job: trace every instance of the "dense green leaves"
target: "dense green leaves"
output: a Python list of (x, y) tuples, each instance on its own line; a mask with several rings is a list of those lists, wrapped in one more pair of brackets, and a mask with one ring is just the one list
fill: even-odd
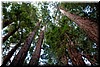
[[(65, 8), (63, 9), (67, 10), (72, 13), (84, 17), (91, 19), (97, 19), (98, 13), (98, 8), (96, 3), (76, 3), (58, 2), (39, 2), (35, 3), (21, 2), (3, 2), (2, 5), (3, 14), (2, 17), (3, 23), (6, 20), (13, 22), (7, 26), (6, 27), (1, 30), (3, 30), (2, 35), (3, 33), (3, 36), (9, 32), (13, 30), (19, 26), (20, 27), (18, 31), (9, 37), (8, 40), (1, 46), (6, 46), (4, 47), (3, 48), (3, 55), (4, 57), (7, 53), (4, 52), (10, 49), (10, 47), (11, 43), (15, 43), (14, 46), (19, 40), (23, 40), (22, 41), (21, 45), (23, 45), (23, 43), (28, 36), (29, 33), (32, 32), (33, 29), (35, 29), (35, 26), (39, 19), (41, 19), (41, 24), (39, 29), (35, 36), (35, 40), (33, 41), (29, 50), (28, 56), (27, 54), (28, 60), (26, 57), (25, 62), (27, 64), (28, 64), (30, 56), (30, 54), (31, 56), (34, 48), (35, 48), (35, 44), (37, 41), (38, 36), (40, 31), (43, 27), (46, 27), (44, 41), (42, 45), (42, 49), (44, 50), (43, 54), (41, 55), (41, 59), (43, 59), (48, 60), (45, 63), (45, 65), (52, 65), (56, 64), (60, 65), (62, 64), (60, 58), (63, 56), (61, 55), (66, 55), (69, 59), (68, 51), (66, 51), (68, 47), (68, 46), (65, 45), (68, 43), (68, 39), (65, 34), (67, 34), (74, 43), (79, 52), (82, 53), (82, 52), (88, 54), (92, 55), (96, 55), (98, 54), (97, 50), (99, 49), (95, 48), (97, 47), (93, 48), (94, 44), (95, 43), (91, 41), (82, 29), (79, 28), (77, 24), (61, 13), (58, 8), (59, 6)], [(87, 14), (86, 10), (90, 11)]]

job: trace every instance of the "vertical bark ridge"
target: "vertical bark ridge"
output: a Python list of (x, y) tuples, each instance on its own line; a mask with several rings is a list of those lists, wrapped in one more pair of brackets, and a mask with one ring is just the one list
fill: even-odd
[(24, 44), (18, 53), (14, 58), (11, 64), (10, 65), (10, 66), (23, 65), (24, 60), (31, 45), (31, 43), (34, 37), (36, 32), (38, 29), (40, 25), (40, 22), (38, 22), (34, 30), (32, 30), (34, 31), (30, 33), (28, 37), (25, 41)]
[(35, 53), (34, 51), (31, 59), (29, 63), (29, 65), (32, 65), (30, 66), (34, 65), (38, 65), (39, 57), (40, 59), (41, 46), (43, 41), (44, 35), (44, 31), (41, 31), (40, 34), (39, 38), (36, 44), (36, 46)]
[(73, 65), (78, 66), (82, 66), (80, 65), (84, 66), (85, 64), (85, 63), (82, 58), (82, 56), (77, 50), (75, 47), (74, 43), (73, 43), (70, 38), (66, 33), (67, 39), (68, 37), (68, 42), (70, 43), (66, 44), (68, 47), (68, 53), (72, 61)]
[(79, 27), (85, 31), (90, 39), (98, 44), (99, 42), (99, 40), (98, 37), (99, 39), (98, 34), (98, 24), (97, 23), (90, 20), (86, 18), (81, 17), (75, 14), (73, 14), (67, 11), (60, 7), (59, 6), (60, 11), (70, 19), (76, 23)]
[(62, 61), (63, 65), (68, 65), (68, 60), (66, 56), (67, 55), (63, 55), (61, 58), (61, 63)]
[(15, 46), (8, 54), (4, 59), (3, 62), (2, 66), (6, 66), (7, 63), (10, 59), (18, 47), (20, 46), (21, 42), (20, 40), (19, 43), (16, 45)]

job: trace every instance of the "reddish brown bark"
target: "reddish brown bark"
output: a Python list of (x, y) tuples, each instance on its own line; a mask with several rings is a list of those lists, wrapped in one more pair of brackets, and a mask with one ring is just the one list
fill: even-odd
[(78, 65), (76, 66), (81, 65), (85, 65), (84, 60), (83, 62), (82, 55), (81, 54), (77, 52), (76, 48), (72, 47), (68, 47), (68, 52), (73, 64), (74, 65)]
[(14, 53), (21, 43), (21, 41), (19, 41), (19, 42), (8, 54), (4, 59), (2, 66), (6, 66), (7, 63), (10, 59)]
[(10, 32), (8, 32), (8, 34), (4, 37), (3, 38), (3, 43), (12, 35), (19, 29), (19, 27), (14, 30)]
[(38, 65), (39, 57), (40, 59), (41, 46), (43, 41), (44, 35), (44, 31), (41, 31), (40, 34), (40, 36), (36, 44), (36, 46), (35, 53), (34, 51), (31, 59), (29, 63), (29, 65), (32, 65), (30, 66), (34, 65)]
[(74, 43), (73, 43), (67, 34), (66, 35), (69, 41), (69, 43), (65, 45), (68, 47), (68, 53), (72, 61), (73, 65), (78, 65), (76, 66), (85, 65), (84, 60), (83, 62), (82, 56), (77, 50), (75, 47)]
[(71, 13), (67, 11), (62, 8), (59, 8), (61, 12), (65, 15), (70, 19), (75, 22), (78, 26), (86, 32), (89, 38), (98, 44), (99, 40), (98, 42), (99, 38), (98, 40), (99, 37), (98, 36), (98, 24), (97, 23), (85, 18), (79, 16), (75, 14), (71, 14)]
[(61, 63), (62, 61), (63, 65), (68, 65), (68, 60), (66, 56), (64, 54), (61, 58)]
[(3, 20), (3, 28), (7, 26), (13, 22), (8, 20)]
[(40, 22), (38, 22), (34, 30), (32, 30), (34, 31), (30, 33), (28, 37), (25, 41), (24, 44), (18, 53), (14, 58), (11, 64), (10, 65), (10, 66), (23, 65), (24, 60), (31, 45), (31, 43), (34, 37), (36, 32), (38, 29), (40, 25)]
[[(97, 62), (95, 58), (92, 56), (88, 54), (84, 54), (81, 56), (83, 56), (89, 60), (91, 64), (91, 65), (95, 65), (96, 61)], [(92, 58), (94, 59), (91, 59)]]

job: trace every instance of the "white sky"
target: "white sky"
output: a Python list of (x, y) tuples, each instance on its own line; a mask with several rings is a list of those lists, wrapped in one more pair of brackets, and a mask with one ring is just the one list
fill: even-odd
[(88, 59), (82, 56), (82, 58), (83, 58), (85, 63), (87, 64), (85, 65), (91, 66), (91, 64), (88, 60)]
[[(32, 2), (41, 1), (48, 1), (46, 0), (33, 0), (35, 1), (31, 0), (0, 0), (0, 20), (1, 22), (0, 23), (2, 22), (1, 19), (2, 12), (1, 7), (2, 4), (1, 3), (3, 1), (34, 1)], [(51, 1), (62, 1), (75, 2), (99, 2), (99, 0), (48, 0)], [(1, 49), (2, 41), (1, 37), (2, 39), (1, 34), (0, 32), (0, 67), (2, 63), (2, 47)], [(2, 25), (2, 24), (0, 24), (0, 29), (1, 31)]]
[[(2, 49), (1, 49), (1, 45), (2, 45), (1, 33), (0, 33), (0, 67), (2, 62)], [(1, 1), (0, 1), (0, 21), (1, 21)], [(1, 24), (0, 24), (0, 32), (2, 27), (1, 27)], [(1, 22), (0, 23), (1, 23)]]

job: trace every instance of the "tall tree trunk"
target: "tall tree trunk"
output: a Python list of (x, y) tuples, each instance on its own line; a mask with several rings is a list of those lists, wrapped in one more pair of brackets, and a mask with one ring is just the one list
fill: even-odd
[(85, 18), (79, 16), (74, 14), (71, 14), (71, 13), (67, 11), (62, 8), (59, 7), (60, 11), (70, 19), (75, 22), (78, 26), (86, 32), (90, 39), (98, 44), (99, 40), (98, 37), (99, 39), (98, 34), (98, 24), (97, 23)]
[(23, 33), (21, 29), (20, 33), (21, 31), (20, 39), (17, 45), (15, 46), (14, 47), (8, 54), (4, 59), (2, 66), (6, 66), (7, 63), (10, 59), (16, 50), (21, 44), (23, 36)]
[(44, 31), (41, 31), (40, 34), (39, 38), (36, 44), (36, 46), (35, 53), (34, 51), (31, 59), (29, 63), (29, 65), (38, 65), (39, 57), (40, 59), (41, 46), (43, 41), (44, 35)]
[(10, 59), (14, 53), (21, 43), (21, 41), (19, 41), (19, 42), (8, 54), (4, 59), (3, 62), (2, 66), (6, 66), (7, 63)]
[(68, 46), (68, 53), (72, 61), (73, 65), (77, 65), (77, 66), (81, 65), (85, 65), (84, 60), (83, 62), (82, 56), (77, 50), (75, 47), (74, 43), (73, 43), (67, 34), (66, 35), (67, 37), (69, 41), (68, 40), (69, 43), (65, 45)]
[(68, 60), (66, 56), (64, 54), (61, 58), (61, 63), (62, 61), (63, 65), (68, 65)]
[(12, 35), (19, 29), (19, 27), (14, 30), (10, 32), (8, 32), (8, 34), (4, 37), (3, 38), (3, 43)]
[(13, 22), (8, 20), (3, 20), (3, 28), (7, 26)]
[(80, 66), (83, 65), (81, 66), (85, 65), (85, 64), (82, 58), (82, 55), (79, 53), (78, 52), (76, 49), (77, 48), (70, 46), (72, 47), (68, 46), (68, 52), (74, 66), (75, 65), (79, 66), (80, 64)]
[(38, 22), (35, 29), (34, 28), (33, 32), (30, 33), (28, 37), (25, 41), (24, 44), (18, 53), (14, 58), (11, 64), (10, 65), (10, 66), (23, 65), (24, 60), (31, 45), (31, 43), (34, 37), (36, 32), (38, 29), (40, 25), (40, 22)]
[[(84, 54), (81, 56), (83, 56), (89, 60), (91, 64), (91, 65), (95, 65), (96, 61), (97, 62), (95, 58), (92, 56), (88, 54)], [(92, 61), (91, 59), (92, 57)]]

